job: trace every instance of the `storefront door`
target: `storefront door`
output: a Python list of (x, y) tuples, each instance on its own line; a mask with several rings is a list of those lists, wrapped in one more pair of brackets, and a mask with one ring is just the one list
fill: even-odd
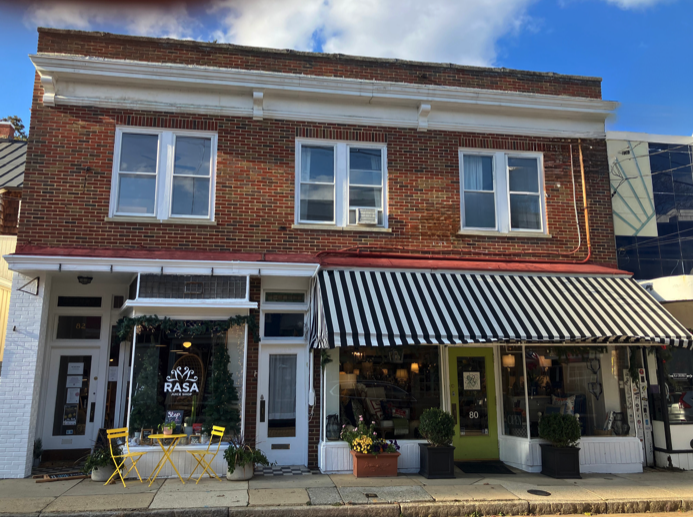
[(460, 461), (471, 460), (497, 460), (499, 456), (493, 354), (493, 348), (450, 347), (449, 354), (451, 412), (456, 422), (453, 444), (455, 448), (454, 459)]
[(103, 398), (98, 372), (99, 366), (100, 348), (53, 348), (51, 352), (48, 386), (47, 410), (44, 421), (43, 449), (87, 449), (93, 447), (96, 436), (102, 417), (102, 406), (100, 402)]
[(308, 436), (307, 421), (307, 377), (308, 373), (305, 346), (270, 346), (262, 347), (259, 365), (257, 427), (257, 447), (265, 453), (271, 463), (282, 465), (306, 465)]

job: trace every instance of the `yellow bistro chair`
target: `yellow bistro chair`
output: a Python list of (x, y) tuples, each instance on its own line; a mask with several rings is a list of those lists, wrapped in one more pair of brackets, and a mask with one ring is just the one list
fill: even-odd
[[(117, 473), (123, 483), (124, 487), (126, 487), (124, 477), (121, 472), (126, 460), (130, 459), (131, 465), (125, 474), (125, 478), (129, 473), (134, 468), (141, 483), (142, 481), (141, 477), (137, 469), (136, 464), (146, 452), (130, 452), (128, 440), (128, 428), (115, 429), (107, 430), (107, 435), (109, 442), (110, 452), (116, 468), (116, 470), (104, 485), (108, 485), (116, 474)], [(114, 455), (113, 441), (121, 438), (124, 438), (126, 454)]]
[[(221, 483), (221, 479), (216, 474), (211, 466), (212, 463), (219, 451), (223, 436), (225, 431), (224, 427), (213, 426), (213, 428), (206, 451), (185, 451), (193, 456), (197, 462), (197, 464), (189, 476), (188, 481), (190, 479), (198, 467), (203, 467), (203, 470), (196, 483), (197, 484), (202, 478), (206, 471), (210, 478), (217, 478)], [(212, 446), (213, 439), (216, 435), (219, 439), (216, 450), (210, 451), (210, 447)]]

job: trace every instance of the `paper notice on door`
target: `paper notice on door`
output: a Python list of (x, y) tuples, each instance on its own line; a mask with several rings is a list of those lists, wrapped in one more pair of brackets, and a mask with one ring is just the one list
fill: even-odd
[(69, 388), (80, 388), (82, 385), (82, 377), (81, 375), (77, 375), (75, 376), (67, 376), (66, 383), (66, 387)]
[(117, 382), (118, 380), (118, 367), (116, 366), (111, 366), (110, 368), (109, 366), (108, 378), (108, 382)]
[(63, 419), (63, 426), (73, 426), (77, 424), (77, 404), (68, 404), (64, 406)]
[(78, 404), (79, 402), (80, 392), (80, 388), (67, 388), (67, 390), (66, 403), (71, 404)]
[(77, 363), (68, 363), (68, 367), (67, 372), (68, 375), (82, 375), (83, 373), (84, 363), (79, 362)]

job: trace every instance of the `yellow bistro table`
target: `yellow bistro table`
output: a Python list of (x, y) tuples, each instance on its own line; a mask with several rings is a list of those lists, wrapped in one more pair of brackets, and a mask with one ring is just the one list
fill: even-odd
[[(149, 438), (157, 441), (163, 451), (163, 455), (152, 472), (152, 473), (148, 479), (150, 487), (167, 461), (171, 464), (174, 470), (183, 484), (185, 483), (170, 456), (170, 455), (175, 449), (180, 439), (187, 436), (186, 434), (172, 434), (168, 435), (162, 434), (150, 434)], [(170, 445), (167, 446), (163, 443), (166, 439), (171, 440)]]

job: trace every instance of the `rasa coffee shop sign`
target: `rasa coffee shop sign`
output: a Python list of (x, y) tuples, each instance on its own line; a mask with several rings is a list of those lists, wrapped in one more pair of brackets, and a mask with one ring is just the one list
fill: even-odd
[(164, 392), (169, 393), (173, 396), (188, 396), (195, 393), (199, 393), (198, 378), (195, 374), (194, 370), (186, 366), (180, 366), (171, 370), (171, 374), (166, 377), (166, 381), (164, 384)]

